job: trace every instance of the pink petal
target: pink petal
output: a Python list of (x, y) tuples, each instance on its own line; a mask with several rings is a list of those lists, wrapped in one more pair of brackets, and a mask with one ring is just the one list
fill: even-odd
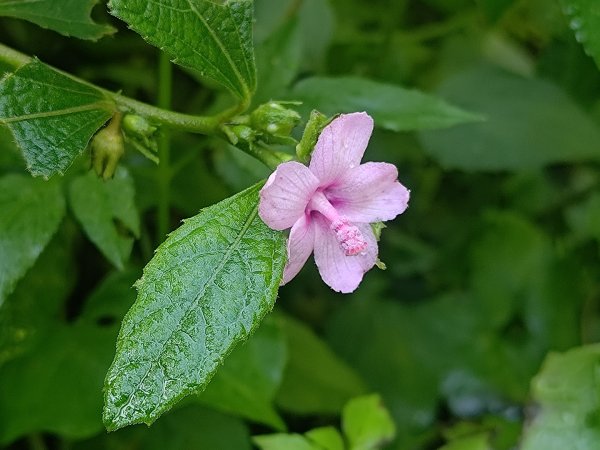
[(374, 222), (392, 220), (407, 209), (409, 198), (409, 191), (397, 181), (398, 173), (396, 168), (393, 164), (369, 162), (349, 170), (342, 175), (338, 180), (324, 192), (328, 199), (340, 214), (353, 222), (373, 223)]
[(287, 283), (297, 275), (306, 262), (313, 250), (314, 246), (314, 225), (310, 219), (310, 215), (305, 214), (292, 226), (287, 245), (288, 260), (284, 270), (282, 285)]
[(269, 178), (260, 192), (259, 215), (264, 222), (271, 228), (275, 230), (282, 230), (292, 227), (296, 221), (304, 215), (307, 204), (318, 186), (319, 182), (306, 166), (294, 161), (281, 164)]
[(322, 132), (315, 147), (310, 164), (310, 169), (319, 179), (321, 187), (329, 185), (348, 169), (359, 165), (365, 151), (373, 129), (373, 119), (367, 114), (363, 112), (341, 115), (333, 120)]
[(376, 261), (378, 252), (377, 243), (369, 224), (355, 224), (360, 230), (368, 244), (366, 251), (362, 254), (353, 256), (346, 256), (326, 220), (316, 214), (313, 218), (315, 225), (315, 241), (314, 254), (316, 263), (323, 281), (335, 291), (345, 293), (353, 292), (361, 282), (364, 274), (373, 267)]

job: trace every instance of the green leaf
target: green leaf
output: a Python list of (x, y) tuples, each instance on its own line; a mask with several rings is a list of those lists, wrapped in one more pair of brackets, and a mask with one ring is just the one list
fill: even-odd
[(531, 425), (525, 430), (522, 450), (560, 450), (564, 449), (597, 450), (600, 440), (600, 345), (597, 344), (574, 349), (562, 354), (553, 353), (548, 356), (540, 372), (532, 381), (532, 396), (541, 409)]
[(317, 428), (309, 431), (304, 435), (312, 442), (324, 450), (344, 450), (345, 448), (344, 441), (338, 430), (331, 426)]
[(133, 237), (139, 237), (139, 218), (134, 201), (134, 186), (133, 181), (126, 169), (119, 167), (113, 179), (104, 181), (91, 171), (74, 179), (70, 186), (69, 193), (71, 207), (75, 216), (89, 237), (109, 260), (118, 268), (122, 269), (129, 256), (134, 241)]
[(301, 81), (293, 88), (290, 98), (302, 101), (308, 112), (314, 108), (328, 115), (361, 111), (366, 111), (375, 119), (375, 125), (393, 131), (404, 131), (443, 128), (467, 122), (480, 121), (480, 117), (450, 105), (439, 99), (415, 90), (410, 90), (394, 85), (386, 84), (356, 77), (313, 77)]
[(440, 87), (439, 94), (462, 107), (480, 111), (486, 115), (487, 120), (482, 123), (464, 125), (450, 130), (431, 131), (420, 134), (426, 151), (444, 167), (468, 170), (510, 170), (539, 168), (553, 163), (574, 162), (599, 158), (600, 129), (567, 95), (551, 83), (542, 80), (522, 78), (491, 67), (478, 67), (460, 73), (449, 79)]
[(64, 215), (65, 204), (60, 185), (55, 182), (46, 182), (19, 175), (8, 175), (0, 178), (0, 258), (0, 307), (8, 294), (14, 289), (16, 281), (21, 278), (34, 263), (57, 229)]
[[(366, 389), (363, 382), (350, 367), (337, 357), (329, 347), (304, 324), (285, 315), (284, 330), (288, 343), (289, 361), (277, 397), (277, 402), (280, 407), (297, 414), (338, 414), (345, 403), (353, 397), (365, 393)], [(318, 372), (315, 367), (319, 368)]]
[(257, 48), (258, 87), (252, 103), (256, 105), (272, 100), (276, 100), (282, 97), (286, 89), (292, 82), (299, 71), (302, 53), (300, 30), (297, 19), (293, 18), (284, 23)]
[[(0, 367), (0, 444), (6, 444), (25, 434), (44, 431), (56, 433), (69, 438), (78, 439), (92, 436), (102, 430), (101, 414), (103, 373), (108, 368), (113, 352), (113, 344), (118, 330), (119, 308), (100, 310), (95, 307), (85, 310), (80, 318), (73, 324), (66, 324), (55, 319), (49, 322), (47, 328), (36, 330), (40, 335), (33, 346), (28, 352)], [(131, 289), (132, 273), (120, 273), (104, 281), (88, 300), (91, 305), (100, 305), (117, 300), (124, 305), (131, 305), (135, 292)], [(107, 321), (108, 316), (118, 320)]]
[(583, 45), (585, 50), (596, 62), (600, 69), (600, 4), (595, 0), (561, 0), (565, 12), (571, 19), (569, 23), (572, 30), (574, 31), (576, 39)]
[(72, 250), (71, 239), (67, 237), (63, 227), (51, 240), (33, 266), (18, 283), (14, 291), (6, 300), (0, 309), (0, 366), (9, 360), (28, 351), (43, 335), (42, 331), (46, 329), (53, 319), (61, 315), (64, 302), (74, 286), (75, 279), (72, 275), (75, 271), (72, 257)]
[(204, 210), (196, 216), (188, 220), (160, 246), (137, 283), (138, 299), (124, 320), (117, 344), (116, 356), (106, 378), (104, 420), (109, 430), (140, 422), (151, 423), (181, 398), (204, 388), (226, 356), (237, 343), (250, 335), (273, 306), (282, 275), (285, 258), (285, 239), (282, 233), (271, 230), (258, 218), (257, 209), (259, 184)]
[(34, 175), (41, 175), (47, 178), (57, 173), (62, 174), (85, 148), (93, 134), (111, 117), (114, 106), (99, 90), (75, 80), (53, 69), (37, 60), (34, 60), (0, 80), (0, 122), (8, 126), (24, 156), (29, 170)]
[(271, 435), (255, 436), (252, 440), (257, 445), (260, 450), (323, 450), (318, 445), (313, 444), (307, 439), (301, 435), (297, 434), (273, 434)]
[(233, 351), (219, 369), (205, 390), (199, 397), (200, 402), (221, 411), (239, 415), (250, 420), (266, 424), (280, 430), (285, 430), (285, 424), (272, 406), (275, 393), (281, 382), (287, 357), (286, 345), (280, 322), (267, 318), (255, 334), (245, 343)]
[(8, 16), (26, 20), (34, 23), (44, 28), (48, 28), (66, 36), (71, 36), (83, 39), (96, 40), (107, 34), (111, 34), (116, 31), (113, 27), (106, 25), (101, 25), (94, 22), (91, 17), (92, 10), (98, 0), (22, 0), (0, 0), (0, 16)]
[(344, 408), (342, 416), (342, 427), (350, 445), (350, 450), (367, 450), (380, 448), (387, 442), (391, 441), (395, 435), (395, 426), (379, 395), (370, 395), (351, 400)]
[(249, 101), (256, 87), (256, 73), (252, 40), (253, 4), (252, 0), (228, 0), (224, 2), (217, 2), (209, 0), (172, 0), (168, 3), (150, 2), (143, 0), (110, 0), (109, 5), (112, 14), (129, 24), (132, 29), (141, 35), (149, 42), (165, 51), (172, 57), (174, 62), (197, 71), (201, 76), (225, 87), (240, 99)]

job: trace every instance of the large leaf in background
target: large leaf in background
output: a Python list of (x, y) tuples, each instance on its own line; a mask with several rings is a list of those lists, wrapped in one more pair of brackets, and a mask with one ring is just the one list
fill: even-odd
[(98, 0), (23, 0), (0, 0), (0, 16), (8, 16), (30, 21), (44, 28), (48, 28), (67, 36), (71, 36), (83, 39), (97, 40), (104, 35), (112, 33), (116, 31), (112, 26), (96, 24), (91, 17), (91, 11)]
[(0, 444), (6, 444), (25, 434), (48, 431), (70, 438), (90, 437), (102, 430), (101, 414), (103, 374), (110, 364), (119, 321), (127, 308), (134, 301), (135, 293), (131, 286), (136, 274), (124, 272), (110, 277), (101, 284), (87, 300), (81, 316), (72, 324), (66, 324), (60, 318), (47, 316), (43, 326), (33, 331), (39, 334), (33, 346), (23, 353), (0, 367)]
[(374, 118), (376, 126), (395, 131), (403, 131), (444, 128), (459, 124), (482, 120), (481, 117), (450, 105), (440, 99), (418, 91), (356, 77), (314, 77), (300, 81), (293, 89), (289, 99), (302, 101), (307, 113), (313, 108), (329, 115), (359, 111), (366, 111)]
[(134, 238), (139, 236), (139, 217), (134, 200), (134, 187), (133, 180), (126, 169), (119, 167), (111, 180), (101, 180), (93, 171), (78, 177), (70, 185), (69, 193), (71, 207), (75, 216), (89, 237), (109, 260), (118, 268), (122, 269), (130, 254)]
[(209, 0), (172, 0), (167, 3), (151, 2), (144, 0), (111, 0), (109, 4), (112, 14), (126, 22), (149, 42), (165, 51), (172, 57), (174, 62), (197, 71), (200, 75), (225, 87), (242, 100), (249, 100), (256, 88), (256, 78), (252, 36), (253, 14), (253, 0), (229, 0), (221, 3)]
[(280, 430), (285, 429), (285, 424), (274, 409), (273, 404), (275, 393), (281, 382), (287, 357), (286, 345), (279, 321), (267, 319), (250, 339), (231, 353), (205, 390), (199, 397), (200, 402), (215, 409), (233, 414), (268, 425)]
[(34, 175), (41, 175), (47, 178), (57, 173), (62, 174), (85, 148), (93, 134), (111, 117), (114, 106), (99, 90), (75, 80), (53, 69), (37, 60), (34, 60), (0, 80), (0, 122), (8, 126), (24, 156), (29, 170)]
[[(343, 406), (349, 399), (365, 392), (366, 388), (363, 382), (353, 370), (333, 353), (329, 347), (303, 323), (285, 315), (283, 324), (288, 345), (289, 359), (281, 386), (277, 395), (277, 403), (282, 408), (297, 414), (339, 414)], [(320, 368), (317, 372), (314, 367)]]
[(600, 69), (600, 3), (596, 0), (561, 0), (565, 12), (571, 19), (569, 23), (575, 34), (576, 39), (581, 43), (588, 54), (593, 57)]
[(22, 277), (35, 261), (56, 231), (64, 215), (65, 204), (60, 185), (56, 182), (47, 182), (20, 175), (7, 175), (0, 179), (0, 307), (6, 297), (13, 289), (17, 280)]
[(596, 450), (600, 441), (600, 424), (598, 420), (598, 413), (600, 409), (600, 345), (591, 345), (574, 349), (562, 354), (553, 353), (548, 356), (540, 373), (532, 380), (532, 394), (540, 409), (530, 426), (525, 430), (522, 450), (561, 450), (565, 449)]
[(258, 74), (260, 82), (253, 100), (254, 105), (258, 105), (264, 102), (281, 98), (286, 89), (294, 79), (299, 71), (302, 52), (302, 43), (298, 21), (294, 18), (285, 22), (278, 28), (262, 43), (257, 48), (256, 55)]
[(184, 396), (202, 390), (215, 373), (219, 365), (236, 344), (250, 335), (273, 306), (282, 275), (285, 258), (285, 239), (282, 233), (271, 230), (261, 221), (257, 214), (259, 184), (204, 210), (196, 216), (188, 220), (159, 247), (137, 284), (138, 299), (124, 320), (117, 344), (116, 356), (106, 378), (104, 420), (109, 430), (140, 422), (151, 423)]
[(465, 125), (447, 130), (422, 132), (421, 137), (426, 151), (444, 167), (468, 170), (513, 170), (538, 168), (553, 163), (572, 162), (600, 159), (600, 129), (568, 96), (554, 85), (542, 80), (522, 78), (491, 67), (478, 67), (460, 73), (446, 80), (438, 91), (441, 96), (463, 107), (482, 112), (488, 118), (485, 122)]

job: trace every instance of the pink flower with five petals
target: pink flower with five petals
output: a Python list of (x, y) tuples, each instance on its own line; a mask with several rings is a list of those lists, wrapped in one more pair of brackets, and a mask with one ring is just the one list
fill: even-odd
[(365, 273), (376, 264), (378, 252), (378, 245), (370, 224), (393, 219), (408, 207), (409, 191), (397, 181), (398, 173), (396, 167), (388, 163), (374, 162), (360, 163), (373, 130), (373, 119), (364, 112), (341, 115), (332, 121), (322, 132), (315, 147), (309, 167), (297, 162), (287, 162), (279, 165), (260, 192), (259, 216), (271, 228), (277, 230), (291, 229), (287, 246), (288, 260), (284, 270), (282, 284), (289, 282), (300, 270), (313, 252), (316, 264), (322, 278), (333, 290), (344, 293), (353, 292), (359, 285)]

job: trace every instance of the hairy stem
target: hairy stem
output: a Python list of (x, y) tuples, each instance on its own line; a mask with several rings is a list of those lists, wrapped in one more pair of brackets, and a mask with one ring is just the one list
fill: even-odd
[[(170, 159), (170, 150), (171, 140), (170, 131), (163, 127), (160, 131), (158, 142), (159, 163), (157, 175), (158, 177), (158, 231), (158, 242), (162, 242), (169, 230), (170, 218), (170, 184), (171, 180)], [(158, 98), (157, 102), (159, 107), (165, 109), (170, 108), (172, 98), (172, 69), (170, 61), (168, 57), (164, 52), (160, 52), (159, 61), (159, 75)]]

